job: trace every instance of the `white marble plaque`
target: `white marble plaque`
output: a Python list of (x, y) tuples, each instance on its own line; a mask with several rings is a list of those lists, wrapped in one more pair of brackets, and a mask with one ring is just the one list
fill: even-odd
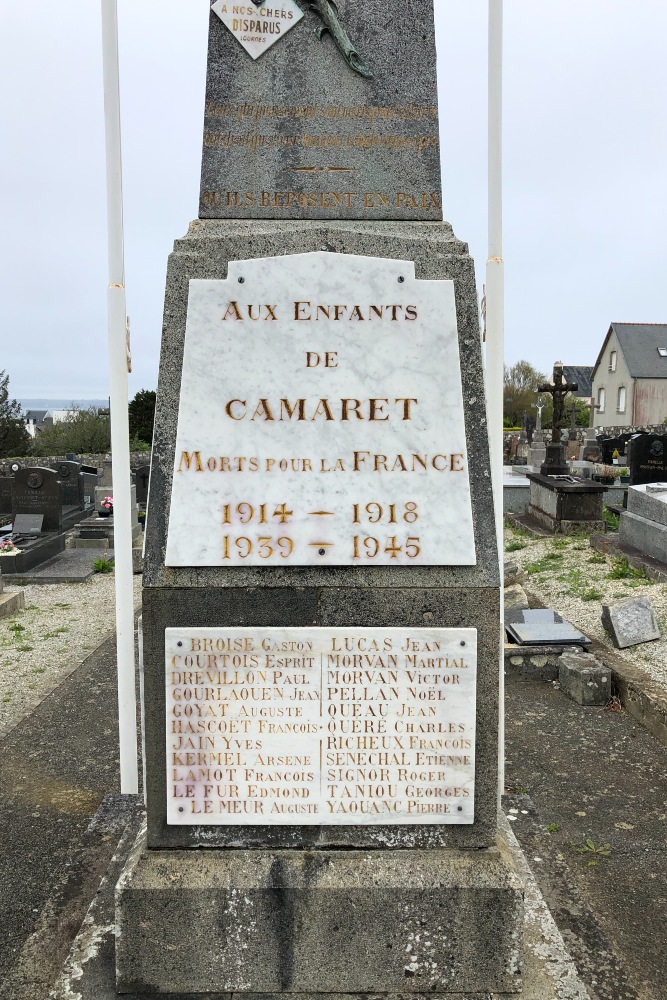
[(279, 40), (300, 21), (305, 14), (293, 0), (280, 0), (276, 3), (257, 4), (252, 0), (240, 3), (217, 0), (212, 5), (212, 9), (219, 17), (250, 56), (255, 60)]
[(368, 825), (471, 824), (474, 819), (477, 630), (473, 629), (331, 628), (267, 628), (197, 629), (166, 629), (166, 685), (167, 823), (174, 825)]
[(413, 263), (324, 252), (230, 263), (228, 280), (192, 280), (190, 286), (166, 560), (168, 566), (303, 565), (474, 565), (475, 555), (453, 282), (415, 280)]

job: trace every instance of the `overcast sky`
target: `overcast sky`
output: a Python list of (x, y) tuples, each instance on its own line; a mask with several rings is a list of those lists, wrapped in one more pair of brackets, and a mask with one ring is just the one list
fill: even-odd
[[(664, 110), (667, 68), (667, 2), (656, 0), (505, 0), (505, 183), (506, 361), (525, 358), (546, 372), (554, 361), (593, 365), (610, 321), (667, 322), (664, 239), (667, 228), (667, 133)], [(15, 397), (94, 398), (108, 394), (106, 327), (107, 254), (100, 13), (100, 0), (73, 0), (53, 5), (0, 0), (2, 23), (0, 50), (1, 115), (0, 208), (4, 230), (0, 252), (0, 369), (7, 369)], [(166, 259), (173, 243), (197, 214), (209, 0), (119, 0), (126, 234), (126, 279), (134, 364), (129, 393), (156, 387)], [(445, 217), (472, 249), (481, 290), (486, 252), (486, 0), (436, 0)]]

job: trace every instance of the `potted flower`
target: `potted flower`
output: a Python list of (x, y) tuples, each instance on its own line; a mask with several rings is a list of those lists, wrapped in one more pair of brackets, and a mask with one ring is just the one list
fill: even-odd
[(618, 465), (619, 461), (619, 457), (620, 457), (618, 449), (614, 449), (612, 453), (612, 462), (614, 465)]
[(102, 500), (99, 512), (99, 517), (108, 517), (112, 516), (113, 512), (113, 508), (114, 498), (111, 496), (107, 496)]
[(625, 467), (621, 467), (618, 471), (620, 478), (620, 482), (624, 484), (629, 484), (630, 480), (630, 473), (629, 468)]
[(617, 470), (613, 466), (601, 465), (595, 465), (594, 469), (593, 480), (605, 485), (613, 485), (614, 482), (617, 475)]
[(5, 539), (0, 542), (0, 556), (13, 556), (19, 553), (20, 549), (9, 539)]

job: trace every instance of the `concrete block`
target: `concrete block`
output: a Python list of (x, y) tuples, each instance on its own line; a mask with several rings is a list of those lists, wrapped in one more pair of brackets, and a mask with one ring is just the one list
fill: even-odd
[(630, 511), (624, 511), (621, 515), (619, 529), (619, 542), (623, 545), (633, 548), (664, 563), (667, 563), (667, 526)]
[(426, 851), (145, 851), (145, 838), (140, 836), (117, 887), (117, 988), (122, 992), (282, 994), (289, 993), (439, 993), (514, 992), (521, 989), (520, 962), (524, 890), (505, 844), (483, 851), (430, 850)]
[(560, 659), (563, 651), (563, 646), (522, 646), (511, 644), (504, 647), (504, 663), (506, 671), (511, 671), (525, 680), (536, 680), (548, 682), (552, 682), (558, 679)]
[(0, 592), (0, 619), (14, 614), (25, 607), (25, 596), (23, 590), (13, 593), (4, 593)]
[(564, 693), (579, 705), (586, 706), (605, 706), (611, 698), (611, 671), (605, 667), (591, 654), (580, 652), (576, 653), (567, 651), (562, 654), (559, 665), (559, 682)]

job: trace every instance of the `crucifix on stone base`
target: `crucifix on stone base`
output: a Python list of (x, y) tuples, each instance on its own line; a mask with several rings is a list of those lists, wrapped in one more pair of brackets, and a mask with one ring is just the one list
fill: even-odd
[(541, 475), (567, 475), (568, 469), (563, 446), (560, 439), (560, 431), (563, 424), (565, 412), (565, 399), (569, 393), (578, 391), (578, 384), (567, 382), (563, 374), (563, 366), (561, 362), (557, 362), (554, 366), (553, 373), (553, 381), (539, 386), (538, 391), (551, 395), (553, 399), (553, 410), (551, 443), (547, 443), (547, 452), (545, 460), (540, 469)]

